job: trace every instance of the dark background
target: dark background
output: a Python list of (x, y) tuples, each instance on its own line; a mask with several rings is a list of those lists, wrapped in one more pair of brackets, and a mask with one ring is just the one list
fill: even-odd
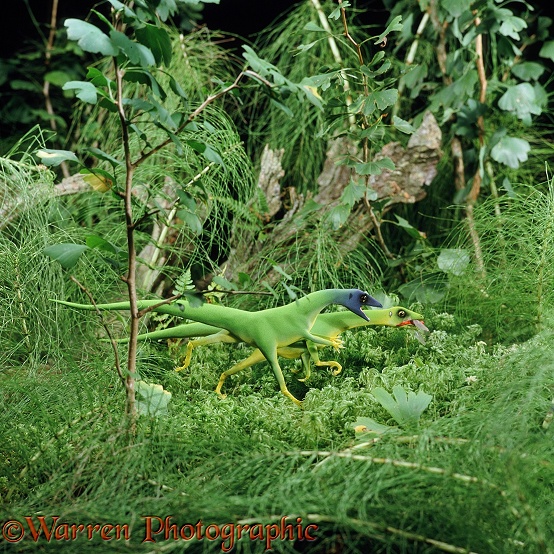
[[(221, 0), (220, 4), (206, 4), (202, 12), (203, 16), (201, 23), (206, 23), (208, 27), (247, 37), (259, 32), (269, 25), (273, 20), (298, 2), (290, 0), (271, 1)], [(20, 50), (26, 41), (41, 41), (40, 35), (34, 24), (28, 8), (30, 8), (36, 21), (40, 24), (43, 33), (47, 33), (52, 4), (51, 0), (15, 0), (9, 10), (4, 10), (4, 16), (7, 20), (3, 30), (0, 34), (0, 57), (5, 58)], [(71, 17), (85, 19), (92, 7), (103, 12), (107, 10), (107, 6), (91, 0), (59, 0), (58, 13), (58, 27), (62, 27), (65, 19)]]
[[(202, 23), (214, 30), (219, 30), (247, 38), (251, 38), (264, 29), (273, 21), (296, 4), (299, 0), (220, 0), (220, 4), (204, 4)], [(41, 41), (40, 35), (33, 23), (33, 17), (40, 24), (43, 33), (47, 35), (52, 3), (52, 0), (12, 0), (11, 8), (4, 10), (5, 24), (0, 35), (0, 58), (7, 58), (24, 47), (29, 48), (29, 41)], [(86, 18), (92, 7), (102, 12), (107, 12), (109, 5), (91, 0), (59, 0), (57, 26), (62, 28), (64, 19), (71, 17), (82, 19)], [(368, 9), (367, 23), (385, 22), (388, 16), (381, 0), (357, 2), (357, 6)], [(32, 10), (32, 17), (28, 11)]]

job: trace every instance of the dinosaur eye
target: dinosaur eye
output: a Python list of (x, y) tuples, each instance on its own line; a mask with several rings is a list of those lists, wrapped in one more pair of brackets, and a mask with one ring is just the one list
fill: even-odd
[(397, 315), (398, 317), (403, 318), (407, 315), (405, 310), (398, 310)]
[(360, 302), (363, 304), (366, 304), (368, 300), (368, 296), (365, 294), (361, 294), (360, 298)]

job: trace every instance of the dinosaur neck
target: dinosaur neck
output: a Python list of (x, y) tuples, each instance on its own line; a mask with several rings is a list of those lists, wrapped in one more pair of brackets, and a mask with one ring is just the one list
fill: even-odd
[[(304, 315), (315, 318), (325, 307), (331, 304), (338, 304), (345, 305), (351, 292), (349, 289), (326, 289), (324, 290), (316, 291), (301, 298), (288, 305), (290, 306), (294, 306)], [(354, 317), (358, 317), (353, 314)]]

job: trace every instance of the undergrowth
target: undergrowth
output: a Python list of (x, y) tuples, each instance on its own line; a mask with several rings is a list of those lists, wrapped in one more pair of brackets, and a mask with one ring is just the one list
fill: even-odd
[[(153, 534), (153, 542), (144, 542), (148, 517), (170, 517), (177, 524), (277, 524), (283, 516), (317, 526), (316, 541), (275, 540), (271, 545), (275, 552), (463, 552), (548, 552), (554, 539), (550, 521), (554, 467), (551, 460), (552, 429), (541, 429), (552, 396), (554, 360), (550, 330), (519, 346), (488, 346), (480, 340), (478, 326), (463, 326), (450, 315), (427, 310), (426, 323), (433, 329), (424, 346), (403, 329), (372, 329), (346, 333), (344, 351), (323, 350), (321, 359), (338, 359), (345, 369), (336, 377), (325, 369), (314, 370), (308, 386), (295, 380), (296, 361), (282, 361), (292, 394), (304, 395), (304, 411), (295, 407), (279, 393), (270, 369), (262, 363), (225, 381), (226, 400), (219, 399), (213, 392), (220, 371), (246, 356), (246, 347), (223, 345), (195, 349), (192, 365), (183, 374), (172, 371), (178, 361), (178, 349), (168, 350), (166, 344), (142, 344), (138, 364), (141, 376), (162, 384), (173, 395), (168, 417), (140, 418), (136, 438), (131, 441), (122, 422), (124, 401), (108, 348), (92, 336), (38, 373), (24, 366), (2, 372), (1, 406), (4, 422), (0, 449), (2, 521), (48, 516), (59, 516), (66, 523), (129, 524), (130, 545), (123, 540), (80, 539), (65, 541), (40, 539), (40, 551), (122, 551), (145, 552), (221, 552), (222, 540), (184, 541)], [(415, 430), (402, 430), (372, 395), (376, 385), (389, 390), (395, 385), (434, 396)], [(397, 428), (368, 442), (354, 432), (354, 422), (362, 416)], [(25, 552), (38, 549), (29, 536), (18, 544), (0, 543), (2, 550)], [(264, 552), (264, 541), (243, 539), (236, 546), (237, 552)]]

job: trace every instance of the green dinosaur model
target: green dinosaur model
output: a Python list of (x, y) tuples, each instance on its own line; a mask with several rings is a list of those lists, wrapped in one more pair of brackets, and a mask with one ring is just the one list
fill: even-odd
[[(351, 313), (346, 311), (319, 314), (311, 330), (312, 334), (334, 341), (344, 331), (362, 326), (375, 325), (396, 327), (411, 326), (423, 331), (428, 331), (422, 320), (422, 315), (402, 307), (394, 307), (387, 309), (365, 310), (368, 320), (363, 320)], [(221, 335), (221, 330), (216, 327), (197, 323), (189, 323), (162, 330), (145, 333), (138, 336), (139, 340), (155, 340), (169, 338), (203, 337), (187, 342), (187, 352), (183, 366), (176, 370), (182, 370), (189, 366), (192, 349), (197, 346), (219, 342), (235, 342), (227, 335)], [(304, 377), (299, 381), (306, 381), (311, 376), (311, 367), (310, 360), (318, 367), (326, 366), (335, 368), (332, 375), (338, 375), (342, 370), (342, 366), (336, 361), (320, 361), (318, 351), (323, 345), (308, 340), (277, 349), (278, 356), (288, 359), (294, 359), (301, 358), (305, 372)], [(226, 378), (239, 372), (257, 363), (266, 360), (260, 349), (255, 349), (250, 356), (235, 365), (222, 373), (215, 391), (221, 398), (225, 397), (221, 390)]]
[[(406, 308), (397, 306), (386, 309), (363, 310), (368, 317), (367, 321), (360, 318), (348, 311), (344, 311), (319, 314), (311, 330), (312, 334), (331, 340), (335, 339), (346, 330), (369, 325), (397, 327), (406, 326), (416, 327), (421, 330), (428, 331), (423, 322), (423, 316)], [(193, 347), (220, 342), (238, 342), (228, 334), (223, 333), (221, 328), (200, 323), (188, 323), (169, 328), (138, 335), (138, 340), (155, 340), (175, 338), (186, 338), (197, 337), (187, 343), (187, 350), (183, 365), (177, 371), (187, 368), (190, 363)], [(310, 359), (317, 367), (325, 366), (334, 367), (333, 375), (338, 375), (342, 369), (341, 365), (335, 361), (321, 361), (317, 351), (324, 346), (308, 341), (307, 342), (279, 348), (277, 352), (279, 356), (289, 359), (302, 358), (306, 376), (299, 381), (306, 381), (311, 375)], [(238, 372), (265, 359), (257, 348), (251, 355), (228, 370), (227, 376)], [(118, 339), (118, 342), (128, 342), (128, 338)]]
[[(380, 303), (367, 293), (358, 289), (327, 289), (309, 294), (287, 305), (254, 312), (247, 311), (205, 303), (197, 307), (193, 307), (186, 301), (178, 301), (170, 305), (160, 305), (158, 300), (139, 302), (139, 309), (156, 306), (155, 311), (175, 315), (217, 327), (223, 330), (216, 334), (221, 335), (216, 342), (225, 340), (225, 335), (229, 338), (228, 342), (244, 342), (259, 349), (272, 368), (282, 393), (301, 407), (301, 403), (288, 390), (278, 360), (277, 350), (304, 340), (325, 346), (340, 347), (341, 343), (336, 337), (331, 340), (314, 335), (310, 331), (319, 313), (329, 304), (338, 304), (342, 305), (358, 316), (367, 321), (368, 317), (362, 309), (363, 306), (383, 307)], [(109, 310), (128, 309), (128, 302), (106, 304), (90, 305), (54, 300), (56, 302), (75, 308), (91, 310)]]

